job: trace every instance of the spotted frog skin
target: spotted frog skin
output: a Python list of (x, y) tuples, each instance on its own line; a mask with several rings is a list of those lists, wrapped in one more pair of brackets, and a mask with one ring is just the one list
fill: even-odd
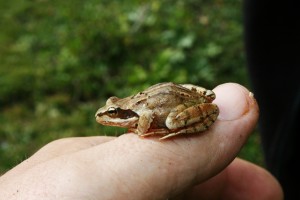
[(130, 132), (134, 132), (143, 137), (156, 135), (160, 135), (162, 140), (179, 135), (196, 133), (201, 132), (206, 130), (214, 123), (218, 116), (219, 112), (217, 105), (212, 103), (215, 98), (214, 92), (198, 86), (190, 84), (177, 84), (170, 82), (166, 83), (160, 83), (150, 87), (144, 91), (125, 98), (111, 97), (107, 100), (106, 105), (97, 110), (95, 116), (97, 122), (104, 125), (123, 127), (128, 128)]

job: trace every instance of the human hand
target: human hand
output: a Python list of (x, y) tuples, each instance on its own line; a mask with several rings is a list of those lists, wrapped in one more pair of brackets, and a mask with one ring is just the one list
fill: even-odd
[(159, 141), (156, 137), (141, 138), (135, 134), (125, 134), (119, 137), (93, 137), (60, 139), (45, 146), (32, 156), (5, 174), (0, 179), (0, 199), (92, 199), (166, 199), (170, 198), (183, 199), (283, 199), (282, 190), (275, 178), (262, 168), (243, 160), (235, 158), (247, 139), (250, 133), (255, 126), (258, 118), (258, 108), (256, 102), (246, 89), (236, 84), (224, 84), (214, 89), (217, 98), (214, 102), (220, 107), (220, 116), (213, 126), (207, 131), (203, 133), (177, 137), (164, 141)]

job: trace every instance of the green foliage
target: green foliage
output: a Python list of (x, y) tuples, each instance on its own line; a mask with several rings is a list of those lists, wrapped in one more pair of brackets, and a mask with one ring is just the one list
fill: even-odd
[(112, 0), (67, 1), (51, 0), (13, 0), (0, 2), (1, 19), (0, 46), (1, 63), (0, 70), (0, 124), (0, 171), (7, 169), (27, 157), (49, 141), (62, 137), (96, 135), (102, 132), (114, 135), (121, 134), (124, 130), (103, 127), (95, 123), (94, 113), (107, 97), (114, 95), (122, 97), (126, 96), (157, 82), (170, 81), (181, 83), (192, 83), (211, 88), (223, 82), (236, 82), (248, 86), (243, 50), (241, 8), (241, 1), (173, 0), (155, 0), (151, 1), (135, 0), (120, 1)]

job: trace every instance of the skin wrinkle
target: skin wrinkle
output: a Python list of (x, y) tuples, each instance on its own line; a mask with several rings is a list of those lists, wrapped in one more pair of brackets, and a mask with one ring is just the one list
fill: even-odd
[[(195, 158), (191, 156), (187, 147), (192, 146), (190, 145), (186, 145), (186, 143), (189, 143), (194, 142), (194, 139), (189, 137), (183, 137), (182, 140), (185, 140), (185, 143), (180, 142), (176, 142), (176, 140), (172, 140), (167, 142), (173, 143), (172, 145), (170, 145), (172, 149), (181, 149), (178, 151), (183, 153), (175, 153), (175, 151), (170, 151), (170, 148), (165, 148), (167, 147), (166, 145), (162, 145), (163, 149), (168, 151), (175, 155), (175, 157), (179, 160), (168, 159), (170, 160), (169, 165), (169, 170), (167, 171), (172, 171), (175, 169), (176, 173), (173, 174), (177, 174), (186, 173), (186, 171), (198, 171), (197, 167), (193, 167), (193, 166), (197, 166), (197, 164), (193, 165), (188, 165), (188, 166), (183, 163), (187, 162), (191, 162), (195, 160)], [(181, 182), (177, 179), (178, 178), (173, 176), (170, 178), (174, 180), (172, 181), (170, 180), (166, 182), (173, 182), (173, 187), (170, 191), (169, 197), (170, 196), (172, 196), (177, 193), (178, 189), (178, 188), (182, 187), (182, 177), (181, 178)], [(183, 181), (187, 183), (191, 180), (195, 180), (196, 179), (191, 173), (191, 176), (186, 176), (185, 179), (187, 180)], [(193, 185), (196, 181), (191, 181), (191, 183), (192, 184), (186, 184), (185, 187), (187, 188)], [(195, 135), (191, 137), (199, 137), (199, 135)], [(178, 166), (178, 163), (182, 163), (182, 165)], [(174, 142), (175, 143), (177, 147), (173, 146)], [(167, 157), (172, 157), (172, 155), (171, 155)], [(204, 157), (203, 160), (206, 156), (202, 156)], [(182, 149), (183, 151), (180, 150)]]
[[(139, 153), (144, 153), (150, 152), (149, 156), (148, 154), (143, 155), (143, 159), (144, 157), (148, 162), (146, 163), (150, 163), (144, 170), (147, 169), (151, 171), (156, 169), (158, 167), (162, 168), (169, 169), (164, 171), (159, 171), (161, 172), (159, 177), (165, 177), (165, 179), (160, 181), (160, 182), (164, 182), (166, 183), (171, 181), (172, 182), (179, 182), (175, 180), (178, 178), (177, 177), (171, 176), (171, 177), (168, 175), (170, 170), (177, 169), (175, 170), (180, 173), (184, 168), (182, 170), (182, 167), (186, 167), (184, 165), (180, 166), (176, 165), (176, 163), (182, 163), (185, 159), (181, 156), (180, 160), (178, 161), (171, 159), (172, 156), (169, 156), (169, 152), (164, 150), (166, 149), (165, 148), (159, 141), (160, 146), (152, 146), (154, 145), (149, 146), (146, 144), (150, 144), (153, 142), (149, 141), (143, 141), (147, 143), (141, 146), (144, 148), (140, 149), (139, 148)], [(130, 153), (131, 157), (140, 159), (138, 153), (137, 156), (132, 155), (131, 151), (135, 152), (138, 152), (138, 151), (134, 150), (134, 145), (131, 145), (130, 151), (124, 153), (129, 155)], [(143, 172), (144, 176), (144, 178), (150, 182), (156, 181), (152, 179), (156, 177), (156, 176), (152, 177), (147, 176), (147, 172)], [(132, 163), (136, 165), (137, 161), (134, 161), (134, 160), (129, 163), (127, 162), (127, 165), (132, 165), (130, 163)], [(156, 154), (152, 154), (150, 153), (154, 151), (155, 152), (160, 152), (159, 156), (156, 156)], [(159, 148), (159, 150), (150, 150), (148, 149), (152, 147)], [(157, 190), (154, 188), (149, 188), (151, 189), (147, 192), (151, 191), (155, 192)], [(134, 170), (132, 173), (133, 178), (137, 176), (134, 176), (135, 172)], [(171, 164), (172, 168), (170, 167), (170, 163), (174, 163), (175, 164)], [(151, 163), (155, 163), (154, 167)], [(129, 170), (123, 169), (125, 170), (123, 171), (131, 171)], [(179, 159), (177, 155), (176, 159)], [(164, 148), (160, 148), (163, 146)], [(135, 181), (137, 180), (133, 180), (131, 181)], [(163, 151), (161, 150), (164, 149)], [(161, 160), (156, 160), (159, 159)], [(153, 160), (155, 161), (150, 161)], [(128, 180), (129, 181), (132, 179)]]
[[(124, 179), (123, 180), (123, 176), (120, 176), (120, 173), (112, 167), (108, 165), (107, 166), (107, 167), (103, 166), (101, 167), (108, 171), (109, 172), (103, 172), (101, 173), (106, 173), (110, 174), (110, 178), (113, 183), (112, 182), (112, 186), (114, 184), (119, 185), (118, 189), (119, 190), (114, 192), (118, 192), (119, 195), (124, 196), (129, 196), (133, 192), (135, 191), (131, 190), (131, 186), (130, 188), (126, 183), (128, 182)], [(109, 185), (108, 184), (106, 188), (106, 189), (102, 189), (102, 192), (107, 191), (108, 188), (107, 187), (109, 187)], [(114, 198), (113, 194), (114, 195), (112, 191), (111, 195), (112, 193), (111, 199), (113, 199)], [(134, 180), (140, 183), (141, 184), (139, 180)], [(129, 176), (132, 174), (128, 174), (128, 177), (130, 180)], [(99, 195), (95, 194), (95, 198), (96, 197)], [(103, 162), (102, 165), (107, 163)], [(101, 191), (101, 188), (99, 188), (100, 189)], [(108, 192), (107, 194), (109, 194)]]
[[(90, 157), (86, 157), (86, 151), (90, 151), (90, 149), (86, 149), (78, 152), (75, 152), (73, 157), (72, 155), (72, 158), (77, 161), (71, 163), (81, 163), (81, 165), (77, 166), (76, 165), (72, 165), (68, 171), (70, 173), (70, 177), (73, 179), (79, 178), (83, 176), (90, 177), (90, 181), (92, 182), (96, 182), (97, 180), (95, 179), (102, 180), (102, 176), (108, 174), (114, 174), (110, 176), (110, 180), (112, 183), (108, 185), (102, 185), (101, 191), (97, 188), (92, 190), (91, 186), (98, 186), (93, 184), (88, 186), (90, 188), (83, 187), (84, 185), (80, 188), (84, 191), (99, 191), (100, 193), (100, 194), (91, 192), (89, 196), (90, 197), (96, 198), (103, 194), (105, 194), (101, 192), (108, 191), (112, 189), (109, 185), (118, 184), (121, 182), (120, 186), (126, 186), (124, 183), (123, 185), (120, 178), (119, 180), (119, 176), (117, 172), (113, 170), (114, 168), (108, 165), (105, 168), (105, 162), (101, 162), (101, 166), (96, 166), (97, 162), (92, 161), (94, 160), (89, 160)], [(107, 196), (108, 199), (113, 199), (113, 196), (114, 192), (112, 191), (111, 193), (107, 192), (105, 192), (106, 196), (107, 195), (111, 194), (111, 197)], [(65, 188), (64, 193), (69, 191), (71, 197), (72, 192), (74, 188), (72, 189)], [(102, 169), (100, 173), (100, 174), (95, 173), (95, 170), (100, 167)], [(120, 188), (119, 186), (118, 191), (118, 193), (121, 193)], [(80, 193), (85, 195), (85, 192)], [(82, 198), (87, 199), (81, 196), (80, 198)], [(86, 164), (82, 166), (82, 163)], [(94, 151), (90, 152), (88, 153), (94, 153), (92, 152)], [(65, 185), (66, 187), (66, 184), (62, 184)]]
[[(153, 180), (149, 180), (148, 176), (140, 177), (135, 171), (137, 163), (143, 162), (150, 163), (156, 163), (146, 160), (152, 157), (148, 156), (149, 152), (149, 147), (152, 148), (146, 144), (142, 146), (142, 150), (138, 144), (133, 143), (126, 149), (126, 143), (124, 143), (124, 138), (122, 138), (122, 144), (117, 146), (122, 147), (122, 149), (109, 149), (113, 151), (105, 152), (111, 155), (108, 157), (104, 156), (98, 160), (101, 160), (100, 165), (102, 162), (111, 163), (107, 168), (114, 168), (116, 173), (118, 177), (122, 178), (126, 177), (122, 183), (122, 185), (126, 185), (128, 183), (133, 182), (137, 183), (142, 188), (149, 188), (148, 191), (152, 189), (149, 187), (149, 183)], [(136, 188), (130, 188), (126, 190), (129, 191), (127, 195), (129, 195), (135, 192)], [(153, 166), (152, 168), (151, 165), (148, 165), (148, 168), (144, 168), (143, 170), (149, 169), (153, 170)], [(142, 157), (140, 155), (141, 151), (146, 154)], [(110, 162), (111, 158), (116, 158), (116, 161), (111, 161)], [(141, 192), (141, 195), (146, 195), (146, 192)], [(148, 152), (143, 150), (148, 148)], [(144, 175), (147, 175), (147, 172), (144, 172)], [(126, 162), (126, 165), (122, 164)], [(103, 167), (102, 165), (98, 167)], [(129, 159), (126, 158), (129, 156)], [(153, 142), (151, 142), (151, 140), (149, 144)], [(115, 141), (118, 142), (120, 141)]]
[[(105, 163), (102, 163), (102, 165), (101, 173), (100, 175), (99, 173), (95, 173), (95, 169), (98, 167), (93, 165), (94, 164), (93, 160), (91, 160), (87, 157), (82, 154), (82, 152), (77, 152), (72, 156), (74, 165), (72, 165), (68, 172), (70, 172), (70, 181), (74, 182), (80, 182), (82, 176), (83, 177), (89, 177), (89, 182), (91, 183), (95, 183), (99, 180), (103, 180), (102, 179), (101, 174), (102, 174), (107, 174), (108, 172), (107, 171), (112, 174), (114, 173), (113, 168), (111, 168), (105, 167)], [(75, 191), (74, 192), (75, 189), (77, 193), (82, 194), (77, 198), (80, 199), (99, 199), (99, 193), (96, 192), (100, 191), (99, 185), (95, 184), (84, 184), (79, 187), (75, 187), (67, 188), (64, 189), (63, 194), (68, 193), (71, 198), (65, 198), (68, 199), (74, 199), (74, 196), (72, 196)], [(107, 193), (103, 191), (109, 191), (111, 188), (111, 184), (102, 184), (101, 193), (101, 195), (106, 194), (114, 194), (112, 193)], [(112, 176), (109, 178), (113, 179), (113, 183), (117, 184), (120, 182), (117, 182), (115, 178), (119, 176)], [(113, 199), (113, 196), (106, 196), (107, 199)], [(76, 163), (80, 163), (80, 165), (76, 165), (77, 164)], [(83, 192), (78, 192), (78, 190), (80, 190)], [(119, 189), (122, 186), (120, 185)]]
[[(216, 135), (213, 135), (207, 131), (205, 131), (198, 135), (194, 134), (187, 137), (186, 138), (187, 141), (191, 143), (200, 143), (196, 145), (202, 146), (206, 144), (208, 142), (213, 140), (213, 137), (214, 139)], [(201, 153), (197, 155), (203, 155), (203, 158), (200, 160), (204, 160), (206, 161), (202, 162), (206, 164), (198, 167), (201, 169), (204, 169), (209, 168), (210, 164), (209, 163), (213, 161), (212, 157), (206, 157), (205, 155), (211, 154), (215, 154), (211, 152), (215, 152), (216, 148), (213, 146), (207, 146), (207, 148), (201, 150), (206, 152), (208, 153), (199, 152)], [(188, 145), (184, 144), (181, 146), (185, 147), (182, 149), (186, 149), (187, 146), (194, 146), (195, 144)], [(214, 132), (215, 128), (213, 127), (211, 127), (211, 131)], [(189, 157), (189, 159), (193, 161), (194, 159), (194, 157)], [(201, 139), (200, 141), (195, 138), (200, 137)], [(188, 150), (186, 154), (189, 155), (190, 150), (189, 152)], [(220, 122), (216, 122), (216, 124), (214, 125), (218, 126), (217, 124)]]
[[(171, 147), (173, 149), (177, 149), (175, 150), (182, 149), (183, 151), (180, 150), (178, 151), (183, 153), (181, 154), (175, 153), (175, 157), (178, 159), (179, 158), (181, 158), (181, 159), (176, 162), (177, 161), (173, 161), (171, 162), (175, 164), (171, 166), (174, 166), (178, 171), (178, 166), (176, 166), (176, 163), (182, 163), (180, 160), (184, 160), (188, 159), (192, 161), (194, 160), (194, 157), (191, 157), (189, 151), (186, 147), (189, 146), (194, 146), (193, 144), (189, 145), (186, 145), (186, 143), (182, 143), (182, 140), (180, 143), (175, 140), (171, 140), (169, 144), (172, 144)], [(197, 169), (193, 168), (192, 165), (188, 166), (185, 166), (185, 168), (190, 168), (185, 170), (188, 170), (197, 171), (201, 169), (205, 169), (209, 168), (213, 163), (213, 162), (208, 162), (209, 159), (208, 157), (206, 162), (202, 162), (207, 166), (201, 166)], [(206, 140), (209, 140), (210, 135), (205, 136), (201, 135), (192, 135), (194, 136), (185, 137), (181, 139), (185, 139), (185, 142), (190, 143), (194, 143), (196, 142), (194, 137), (207, 137)], [(174, 154), (174, 151), (170, 151), (170, 148), (166, 148), (170, 145), (160, 145), (165, 150)], [(187, 177), (187, 179), (191, 179), (196, 180), (198, 179), (195, 177)], [(176, 147), (172, 146), (175, 143), (180, 146)], [(160, 149), (160, 156), (158, 157), (161, 157), (162, 153)], [(216, 148), (212, 148), (211, 152), (214, 152), (212, 151)], [(187, 155), (187, 157), (183, 157), (183, 155)], [(191, 181), (195, 183), (197, 181)], [(205, 157), (206, 156), (203, 156), (203, 160)], [(202, 155), (206, 155), (204, 154), (199, 154)], [(196, 162), (195, 165), (196, 166), (197, 166)], [(166, 144), (168, 144), (167, 141)], [(183, 152), (186, 151), (186, 153)], [(201, 141), (204, 142), (206, 141)], [(162, 143), (157, 143), (160, 144)], [(211, 163), (212, 163), (212, 164), (208, 164)]]
[[(208, 159), (207, 162), (202, 162), (206, 165), (205, 166), (203, 165), (199, 167), (195, 167), (197, 166), (197, 163), (195, 163), (191, 165), (188, 166), (183, 164), (184, 165), (180, 166), (185, 168), (179, 168), (177, 164), (176, 166), (176, 163), (184, 163), (180, 161), (173, 161), (174, 165), (171, 165), (178, 171), (173, 174), (180, 174), (182, 170), (182, 173), (186, 173), (186, 171), (194, 171), (194, 172), (209, 168), (209, 163), (211, 162), (208, 162), (209, 158), (207, 158)], [(199, 181), (196, 180), (198, 179), (196, 175), (195, 177), (195, 174), (190, 174), (190, 176), (186, 176), (184, 181), (182, 182), (186, 182), (186, 183), (190, 182), (190, 184), (186, 184), (185, 187), (186, 188), (190, 187)], [(185, 163), (187, 158), (190, 161), (186, 161), (193, 163), (195, 159), (192, 155), (191, 157), (189, 152), (188, 150), (185, 154), (184, 151), (180, 156)], [(184, 138), (186, 143), (195, 143), (195, 138), (192, 137), (201, 137), (201, 135), (195, 135), (191, 137), (193, 138), (188, 137)], [(176, 193), (172, 191), (178, 191), (178, 188), (181, 188), (174, 182), (180, 182), (175, 180), (174, 179), (173, 182), (174, 187), (170, 192), (170, 196), (176, 194)], [(186, 152), (186, 146), (194, 146), (194, 144), (189, 145), (181, 143), (177, 143), (181, 146), (180, 148), (184, 149)], [(206, 155), (202, 153), (198, 155), (203, 155), (202, 161), (203, 160), (207, 157), (204, 156)], [(173, 169), (169, 167), (170, 170), (168, 171), (172, 171)], [(183, 157), (183, 155), (187, 155), (187, 157)], [(177, 149), (179, 148), (174, 148)], [(182, 177), (181, 180), (182, 181)]]
[[(162, 144), (159, 144), (159, 148), (161, 148), (168, 153), (165, 154), (172, 153), (169, 155), (176, 155), (174, 156), (179, 158), (184, 156), (182, 155), (184, 154), (178, 153), (177, 154), (177, 150), (172, 150), (174, 149), (179, 149), (177, 148), (184, 149), (185, 149), (183, 145), (183, 147), (179, 144), (181, 143), (176, 142), (176, 140), (168, 140), (170, 141), (165, 141), (159, 142)], [(167, 143), (168, 143), (168, 145), (164, 145)], [(172, 148), (167, 148), (170, 146)], [(169, 144), (172, 143), (174, 144)], [(175, 144), (175, 148), (174, 147)]]
[[(18, 188), (18, 195), (22, 196), (24, 194), (22, 193), (27, 193), (28, 196), (32, 196), (32, 199), (42, 199), (49, 196), (48, 192), (58, 190), (56, 184), (55, 184), (57, 180), (53, 179), (55, 176), (48, 175), (54, 172), (53, 171), (49, 171), (48, 168), (43, 167), (46, 162), (42, 162), (44, 163), (39, 163), (36, 165), (30, 168), (22, 174), (19, 175), (23, 177), (23, 179), (17, 179), (20, 181), (15, 181), (14, 183)], [(27, 190), (20, 187), (18, 186), (27, 185), (28, 183), (30, 183), (34, 189), (35, 190)], [(40, 178), (45, 178), (43, 177), (47, 177), (48, 180), (51, 180), (51, 177), (54, 181), (48, 181), (47, 185), (42, 182), (40, 182)], [(31, 172), (31, 171), (35, 172), (39, 172), (40, 176), (35, 178), (36, 179), (32, 179)], [(62, 169), (59, 163), (57, 166), (56, 164), (55, 170), (56, 172)], [(50, 196), (55, 199), (58, 196), (56, 195), (53, 197), (53, 194), (57, 194), (55, 192)], [(52, 160), (48, 161), (52, 163)], [(50, 182), (54, 184), (48, 184), (50, 183)]]

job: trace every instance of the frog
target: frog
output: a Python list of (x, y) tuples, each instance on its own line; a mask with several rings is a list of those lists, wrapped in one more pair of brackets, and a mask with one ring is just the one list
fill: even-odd
[(127, 128), (128, 132), (132, 132), (142, 137), (154, 136), (156, 135), (160, 136), (159, 140), (165, 140), (180, 135), (186, 135), (206, 131), (216, 120), (219, 114), (219, 109), (217, 105), (211, 102), (217, 97), (214, 92), (199, 86), (191, 84), (178, 84), (171, 82), (165, 82), (163, 83), (158, 83), (141, 92), (124, 98), (119, 98), (115, 96), (108, 98), (105, 105), (97, 110), (95, 117), (97, 122), (103, 125)]

